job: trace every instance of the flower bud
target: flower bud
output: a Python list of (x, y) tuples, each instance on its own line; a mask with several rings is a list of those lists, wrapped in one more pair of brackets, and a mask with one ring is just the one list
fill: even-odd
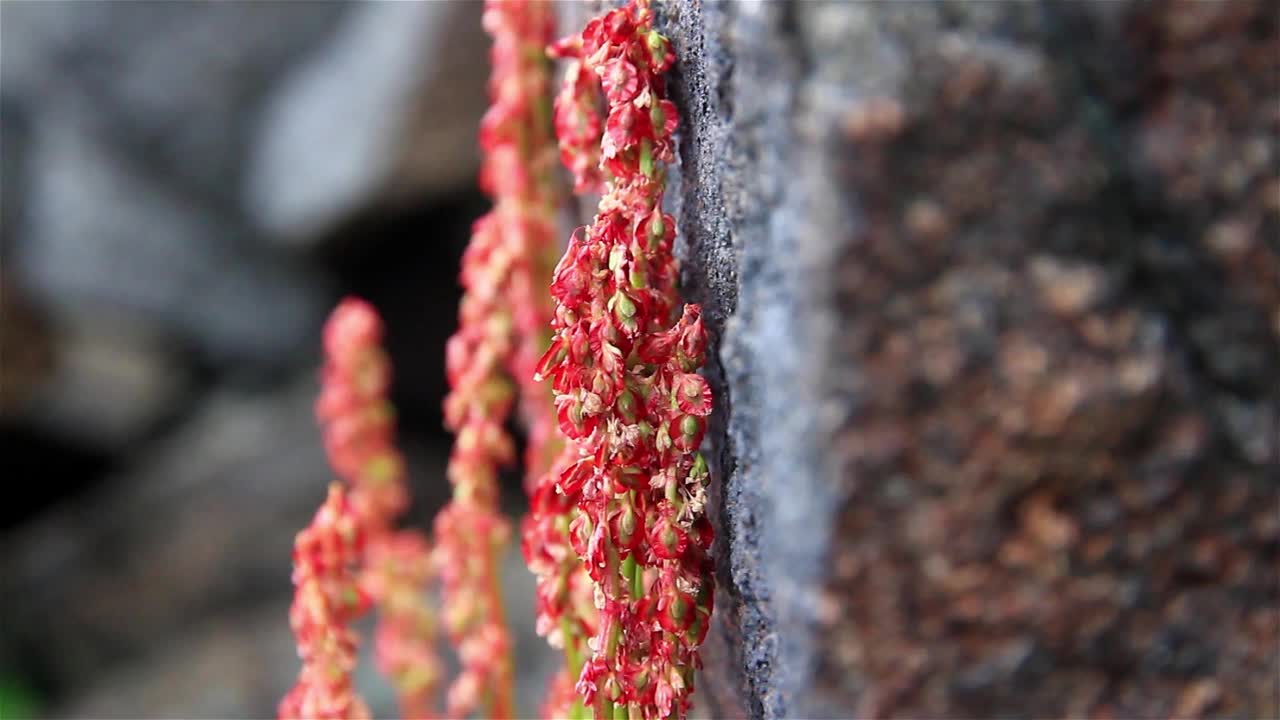
[(704, 419), (693, 415), (685, 415), (680, 421), (680, 434), (673, 441), (674, 445), (679, 449), (687, 452), (696, 450), (701, 443), (706, 425)]
[(629, 390), (623, 390), (615, 400), (615, 408), (621, 416), (629, 423), (634, 423), (637, 418), (636, 412), (637, 408), (637, 404), (634, 394)]
[(612, 529), (614, 538), (620, 547), (632, 550), (637, 547), (644, 535), (643, 528), (643, 519), (629, 503), (614, 515), (614, 525)]
[(708, 467), (706, 461), (701, 453), (695, 455), (693, 465), (688, 476), (690, 481), (706, 486), (710, 479)]
[(620, 322), (633, 318), (637, 312), (637, 308), (635, 304), (627, 294), (619, 292), (614, 295), (613, 300), (614, 310)]
[(688, 539), (684, 531), (667, 517), (663, 517), (654, 525), (649, 534), (649, 542), (655, 556), (664, 559), (675, 559), (683, 555), (687, 547)]

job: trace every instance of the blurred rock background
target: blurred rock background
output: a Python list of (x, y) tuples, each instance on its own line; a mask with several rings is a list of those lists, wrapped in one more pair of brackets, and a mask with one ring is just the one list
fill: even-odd
[[(335, 300), (348, 291), (368, 297), (385, 313), (397, 376), (394, 392), (418, 501), (413, 520), (424, 525), (448, 493), (441, 471), (448, 444), (438, 411), (444, 387), (441, 347), (455, 324), (457, 263), (472, 220), (487, 208), (475, 189), (476, 129), (486, 103), (487, 41), (480, 27), (481, 3), (5, 3), (0, 6), (0, 111), (3, 169), (0, 250), (0, 473), (10, 489), (0, 528), (4, 620), (0, 633), (0, 706), (25, 695), (51, 716), (265, 717), (298, 669), (286, 620), (292, 536), (312, 515), (330, 478), (311, 413), (322, 321)], [(531, 624), (531, 581), (514, 553), (510, 567), (514, 616)], [(382, 715), (391, 711), (384, 683), (362, 678)], [(542, 640), (522, 636), (522, 661), (536, 663)], [(531, 708), (543, 674), (535, 669), (522, 700)]]

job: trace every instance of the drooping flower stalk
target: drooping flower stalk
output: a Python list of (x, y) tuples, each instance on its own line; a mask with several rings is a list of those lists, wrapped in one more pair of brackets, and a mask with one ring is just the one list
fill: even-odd
[[(555, 338), (538, 366), (538, 376), (552, 379), (560, 425), (577, 454), (558, 472), (556, 490), (580, 510), (569, 528), (570, 541), (590, 572), (600, 619), (576, 687), (598, 718), (685, 716), (714, 601), (709, 548), (713, 534), (704, 513), (707, 466), (697, 453), (712, 404), (710, 387), (695, 371), (704, 361), (706, 338), (697, 305), (687, 305), (675, 323), (677, 268), (673, 253), (675, 219), (662, 211), (666, 163), (672, 161), (676, 108), (666, 97), (663, 73), (674, 60), (668, 40), (654, 30), (647, 1), (637, 0), (591, 21), (580, 35), (558, 43), (555, 52), (580, 62), (580, 72), (570, 74), (562, 101), (584, 97), (583, 76), (599, 80), (609, 107), (597, 166), (607, 182), (592, 226), (575, 233), (553, 276), (552, 293), (556, 301)], [(562, 154), (582, 185), (593, 182), (576, 153), (577, 136), (562, 137)], [(575, 131), (590, 125), (572, 122), (569, 110), (557, 114), (557, 128)]]
[(429, 544), (424, 534), (414, 529), (395, 530), (396, 521), (409, 502), (404, 459), (395, 445), (394, 411), (387, 397), (391, 376), (390, 364), (381, 346), (383, 326), (374, 308), (362, 299), (346, 298), (335, 309), (325, 327), (324, 340), (326, 360), (322, 373), (322, 389), (316, 408), (331, 465), (347, 483), (353, 511), (366, 538), (361, 584), (378, 606), (379, 621), (375, 636), (375, 656), (378, 667), (393, 682), (404, 719), (434, 717), (434, 698), (441, 673), (436, 652), (436, 619), (426, 594), (432, 576)]
[(352, 688), (352, 673), (356, 662), (357, 638), (349, 625), (368, 608), (369, 600), (357, 582), (357, 566), (364, 549), (364, 534), (352, 504), (338, 483), (332, 483), (327, 498), (309, 527), (300, 532), (296, 538), (293, 559), (295, 595), (290, 611), (290, 623), (303, 664), (297, 683), (281, 701), (277, 715), (283, 719), (349, 720), (369, 717), (368, 708)]
[(593, 635), (598, 624), (598, 613), (593, 602), (593, 587), (582, 560), (571, 544), (569, 530), (578, 512), (574, 499), (557, 491), (557, 481), (561, 472), (577, 458), (577, 449), (571, 443), (539, 481), (530, 499), (530, 509), (522, 527), (522, 550), (528, 565), (537, 578), (536, 597), (536, 630), (554, 647), (563, 649), (566, 663), (562, 681), (553, 682), (543, 709), (543, 718), (577, 718), (580, 712), (573, 687), (582, 667), (587, 639)]

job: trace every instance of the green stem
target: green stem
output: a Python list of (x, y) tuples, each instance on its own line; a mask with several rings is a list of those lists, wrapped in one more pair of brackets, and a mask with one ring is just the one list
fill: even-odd
[(643, 139), (641, 143), (639, 161), (641, 171), (647, 178), (652, 178), (654, 173), (654, 167), (652, 151), (652, 147), (648, 139)]
[(622, 567), (622, 573), (623, 577), (627, 582), (627, 588), (633, 595), (633, 599), (639, 599), (641, 593), (636, 591), (636, 577), (643, 577), (637, 572), (638, 568), (634, 553), (623, 560)]
[[(617, 598), (619, 587), (620, 565), (617, 549), (610, 544), (606, 548), (606, 575), (609, 585), (609, 595)], [(610, 623), (609, 631), (604, 650), (605, 655), (611, 666), (616, 658), (621, 637), (621, 625), (617, 618), (612, 618), (606, 621)], [(596, 702), (596, 719), (601, 720), (609, 720), (614, 717), (615, 706), (611, 698), (607, 697), (604, 687), (597, 691)]]

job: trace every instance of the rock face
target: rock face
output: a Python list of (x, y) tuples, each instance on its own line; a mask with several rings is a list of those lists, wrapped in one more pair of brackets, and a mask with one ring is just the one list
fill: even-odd
[(486, 105), (484, 51), (489, 43), (481, 28), (479, 3), (365, 3), (355, 6), (331, 43), (291, 73), (280, 90), (269, 102), (259, 126), (243, 200), (256, 221), (289, 244), (314, 242), (328, 228), (357, 212), (420, 201), (423, 196), (470, 186), (479, 166), (475, 137), (478, 120)]
[[(1279, 27), (1265, 4), (720, 3), (674, 0), (659, 5), (660, 28), (675, 42), (674, 95), (683, 115), (678, 200), (687, 299), (703, 303), (720, 357), (709, 369), (719, 406), (711, 434), (720, 483), (717, 548), (721, 586), (703, 685), (715, 717), (987, 717), (1034, 714), (1067, 717), (1259, 717), (1280, 714), (1280, 472), (1277, 465), (1280, 339)], [(581, 21), (582, 9), (565, 8), (564, 27)]]
[[(0, 251), (5, 293), (41, 323), (44, 372), (14, 372), (0, 412), (7, 421), (112, 455), (139, 444), (180, 414), (204, 381), (221, 374), (275, 380), (312, 361), (320, 324), (346, 274), (341, 261), (324, 268), (325, 255), (356, 243), (368, 251), (386, 247), (386, 227), (408, 208), (437, 206), (442, 216), (473, 188), (477, 162), (474, 138), (485, 99), (486, 51), (478, 3), (361, 4), (334, 2), (85, 6), (54, 3), (11, 3), (0, 7), (0, 116), (4, 141)], [(463, 235), (432, 244), (445, 273)]]

